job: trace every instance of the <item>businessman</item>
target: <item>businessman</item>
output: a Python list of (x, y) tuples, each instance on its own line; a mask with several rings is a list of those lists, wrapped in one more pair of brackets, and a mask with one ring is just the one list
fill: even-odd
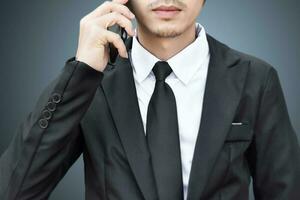
[[(205, 0), (113, 0), (104, 3), (81, 19), (78, 47), (75, 57), (68, 59), (59, 75), (43, 92), (33, 110), (19, 127), (11, 143), (0, 159), (0, 200), (34, 200), (47, 199), (60, 180), (79, 156), (83, 153), (85, 178), (86, 200), (248, 200), (250, 178), (253, 178), (254, 199), (263, 200), (300, 200), (300, 150), (296, 135), (290, 121), (283, 93), (276, 69), (264, 61), (233, 49), (206, 33), (204, 27), (195, 21), (205, 3)], [(120, 36), (108, 29), (115, 24), (124, 27), (129, 36), (124, 43)], [(111, 48), (109, 44), (115, 46), (119, 54), (114, 63), (109, 62)], [(131, 19), (137, 19), (137, 29), (133, 29)]]

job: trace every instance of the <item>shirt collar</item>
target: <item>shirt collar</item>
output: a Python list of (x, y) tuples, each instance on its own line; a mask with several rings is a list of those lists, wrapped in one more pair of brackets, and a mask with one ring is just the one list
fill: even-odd
[[(185, 84), (189, 84), (188, 83), (196, 72), (201, 66), (206, 57), (209, 52), (209, 48), (204, 27), (200, 24), (196, 22), (196, 38), (193, 42), (183, 49), (178, 53), (169, 59), (167, 61), (172, 69), (177, 78)], [(156, 62), (160, 60), (148, 51), (139, 43), (138, 39), (134, 35), (132, 44), (131, 55), (131, 59), (136, 79), (139, 83), (146, 79), (151, 72), (153, 67)]]

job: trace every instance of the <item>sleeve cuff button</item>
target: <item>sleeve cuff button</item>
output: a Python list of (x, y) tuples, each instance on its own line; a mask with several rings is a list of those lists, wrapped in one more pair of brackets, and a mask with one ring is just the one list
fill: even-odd
[(52, 96), (52, 100), (54, 103), (58, 103), (61, 102), (61, 95), (58, 93), (54, 93)]
[(48, 127), (48, 121), (45, 119), (40, 119), (39, 122), (39, 126), (44, 129)]
[(43, 113), (44, 118), (48, 120), (52, 117), (52, 113), (48, 110), (44, 110)]
[(48, 110), (52, 112), (56, 110), (56, 104), (53, 102), (48, 102), (47, 107)]

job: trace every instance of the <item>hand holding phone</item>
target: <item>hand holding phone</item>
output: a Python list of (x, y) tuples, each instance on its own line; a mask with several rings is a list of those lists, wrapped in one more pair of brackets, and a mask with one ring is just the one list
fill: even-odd
[[(110, 2), (106, 1), (93, 11), (81, 19), (80, 24), (80, 29), (78, 47), (76, 55), (76, 60), (83, 62), (87, 64), (93, 68), (99, 71), (103, 71), (107, 65), (108, 61), (114, 62), (114, 60), (118, 54), (123, 57), (128, 57), (125, 45), (122, 37), (126, 39), (127, 34), (133, 36), (134, 34), (133, 26), (131, 20), (134, 19), (134, 15), (128, 8), (125, 4), (129, 1), (127, 0), (114, 0)], [(114, 25), (116, 31), (111, 30)], [(111, 53), (112, 58), (109, 57)]]

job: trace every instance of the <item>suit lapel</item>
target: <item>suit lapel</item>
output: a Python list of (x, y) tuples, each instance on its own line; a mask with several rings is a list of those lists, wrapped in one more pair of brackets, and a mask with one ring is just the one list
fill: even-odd
[[(108, 65), (105, 71), (103, 80), (102, 81), (102, 87), (109, 106), (118, 132), (123, 145), (135, 178), (146, 200), (150, 200), (157, 199), (157, 194), (155, 188), (155, 184), (150, 161), (150, 155), (147, 146), (142, 120), (140, 113), (131, 65), (129, 60), (118, 56), (115, 65)], [(132, 41), (131, 36), (125, 43), (127, 50), (131, 49)]]
[(219, 152), (221, 149), (227, 133), (230, 127), (237, 107), (240, 99), (248, 69), (248, 62), (240, 62), (236, 55), (231, 53), (230, 49), (207, 34), (210, 53), (210, 61), (208, 70), (207, 79), (203, 102), (203, 108), (200, 126), (197, 138), (191, 169), (188, 190), (188, 200), (196, 200), (200, 199), (202, 193)]

